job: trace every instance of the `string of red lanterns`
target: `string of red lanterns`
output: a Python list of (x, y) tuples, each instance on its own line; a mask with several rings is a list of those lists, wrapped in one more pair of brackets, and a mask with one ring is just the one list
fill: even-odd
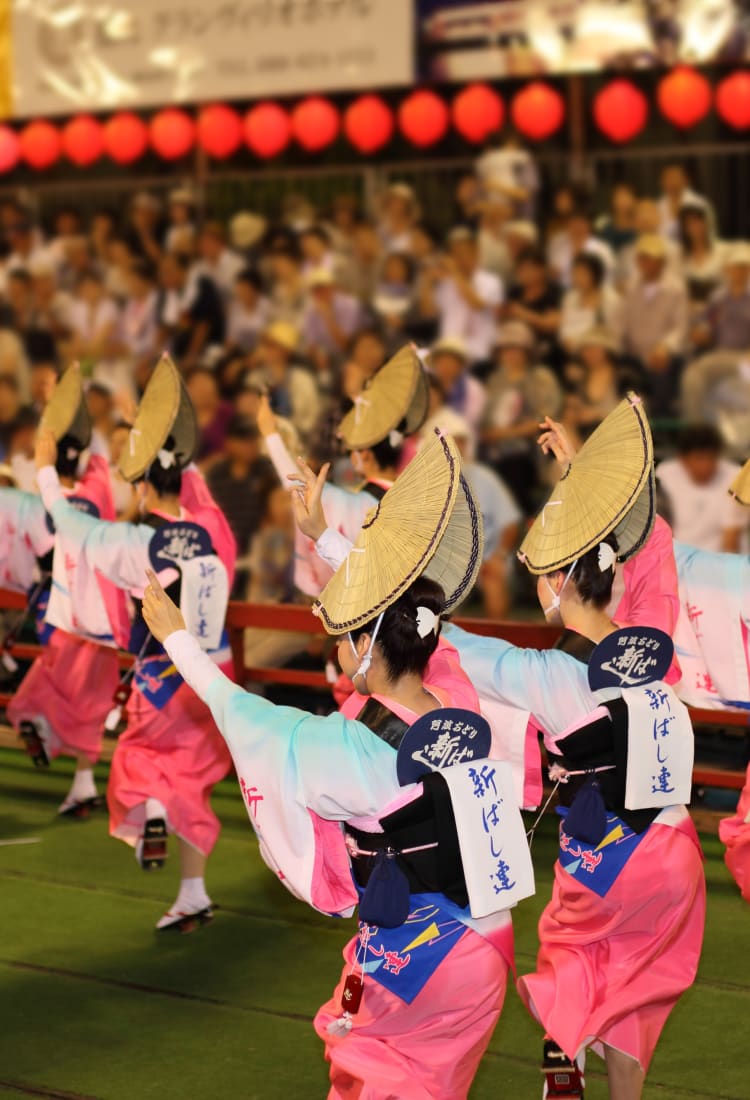
[[(281, 155), (293, 141), (309, 154), (323, 151), (342, 136), (362, 155), (370, 155), (387, 146), (397, 131), (414, 147), (425, 150), (443, 140), (451, 127), (466, 141), (478, 145), (502, 128), (506, 118), (506, 102), (493, 86), (478, 81), (459, 90), (449, 103), (435, 90), (422, 88), (409, 92), (395, 109), (373, 92), (358, 96), (342, 111), (330, 100), (319, 95), (308, 96), (291, 109), (270, 101), (255, 104), (243, 115), (225, 103), (203, 106), (196, 117), (178, 107), (163, 108), (146, 121), (133, 112), (121, 111), (104, 121), (85, 113), (60, 126), (41, 118), (17, 128), (0, 124), (0, 175), (22, 164), (40, 172), (51, 168), (63, 157), (80, 168), (90, 167), (105, 155), (121, 166), (133, 164), (150, 150), (164, 160), (182, 160), (198, 146), (206, 155), (223, 161), (244, 147), (263, 160)], [(738, 70), (723, 77), (714, 90), (705, 75), (683, 64), (661, 77), (653, 99), (661, 116), (680, 130), (688, 130), (704, 120), (713, 107), (722, 121), (737, 131), (750, 130), (750, 71)], [(590, 107), (595, 127), (614, 144), (632, 142), (647, 127), (652, 105), (646, 95), (630, 80), (616, 77), (597, 92)], [(507, 110), (513, 125), (526, 139), (539, 143), (558, 133), (566, 119), (566, 103), (559, 90), (542, 80), (533, 80), (514, 93)]]

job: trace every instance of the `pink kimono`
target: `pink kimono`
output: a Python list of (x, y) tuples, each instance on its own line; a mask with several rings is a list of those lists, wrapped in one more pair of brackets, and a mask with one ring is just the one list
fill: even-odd
[[(33, 721), (44, 733), (48, 757), (53, 758), (59, 755), (84, 756), (94, 765), (99, 759), (105, 721), (119, 677), (118, 651), (112, 644), (100, 644), (60, 629), (54, 629), (41, 656), (35, 660), (7, 708), (8, 718), (17, 730), (23, 720)], [(101, 456), (91, 455), (82, 478), (68, 494), (82, 497), (95, 506), (102, 519), (114, 520), (115, 514), (107, 463)], [(110, 616), (120, 627), (124, 618), (124, 604), (110, 588), (96, 590), (93, 599), (106, 594), (108, 603), (115, 611)], [(54, 538), (50, 533), (50, 550)]]

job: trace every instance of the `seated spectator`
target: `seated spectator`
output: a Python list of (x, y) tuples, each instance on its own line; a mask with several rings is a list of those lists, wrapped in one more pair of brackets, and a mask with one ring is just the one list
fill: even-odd
[(686, 342), (689, 315), (687, 294), (684, 285), (667, 272), (667, 250), (663, 238), (653, 235), (639, 237), (637, 245), (638, 278), (625, 293), (623, 301), (623, 327), (624, 349), (632, 355), (649, 377), (651, 389), (650, 409), (655, 415), (670, 415), (675, 400), (681, 364)]
[(128, 446), (130, 435), (130, 425), (122, 420), (114, 423), (109, 439), (109, 458), (110, 480), (116, 513), (118, 518), (128, 521), (136, 522), (138, 515), (138, 502), (133, 484), (125, 479), (122, 475), (119, 468), (119, 461), (123, 448)]
[(273, 320), (283, 321), (298, 328), (302, 321), (306, 303), (306, 283), (302, 273), (300, 256), (296, 245), (288, 243), (274, 246), (265, 254), (262, 264), (269, 284)]
[(8, 377), (12, 379), (17, 389), (20, 404), (26, 404), (30, 398), (31, 369), (22, 340), (16, 332), (9, 328), (0, 327), (0, 376)]
[(36, 414), (40, 416), (47, 404), (58, 381), (58, 372), (55, 363), (40, 363), (31, 364), (30, 379), (30, 403)]
[(33, 286), (30, 274), (26, 269), (19, 268), (9, 273), (6, 289), (7, 304), (2, 311), (2, 322), (12, 330), (23, 345), (25, 359), (30, 362), (56, 359), (56, 345), (52, 334), (38, 324), (33, 299)]
[(116, 234), (117, 218), (113, 210), (106, 208), (100, 208), (93, 213), (89, 229), (89, 247), (92, 258), (98, 270), (104, 272), (109, 261), (110, 246)]
[(368, 304), (372, 298), (380, 272), (383, 247), (375, 227), (367, 221), (359, 221), (354, 228), (351, 239), (351, 250), (341, 265), (340, 282), (364, 305)]
[(224, 313), (220, 296), (213, 281), (204, 274), (190, 275), (190, 259), (180, 254), (164, 254), (159, 267), (159, 281), (160, 291), (157, 304), (157, 316), (163, 344), (168, 344), (180, 367), (187, 371), (199, 363), (205, 354), (219, 348), (224, 342)]
[(270, 324), (271, 303), (264, 294), (262, 280), (256, 272), (250, 269), (244, 269), (236, 277), (227, 316), (226, 344), (229, 349), (246, 354), (252, 352), (257, 345), (260, 334)]
[[(319, 421), (311, 435), (311, 458), (316, 468), (329, 461), (334, 462), (343, 456), (337, 432), (338, 426), (366, 385), (384, 363), (388, 355), (386, 344), (379, 328), (361, 328), (353, 337), (342, 369), (339, 390), (325, 408)], [(289, 453), (296, 453), (287, 446)]]
[(512, 216), (520, 218), (534, 218), (536, 199), (540, 184), (539, 175), (534, 158), (522, 145), (516, 132), (508, 131), (489, 140), (487, 148), (476, 163), (476, 172), (486, 197), (501, 197), (508, 205)]
[(730, 246), (725, 254), (724, 286), (716, 291), (693, 331), (693, 342), (699, 346), (714, 347), (719, 350), (745, 351), (750, 348), (750, 244), (739, 242)]
[(471, 364), (480, 365), (487, 362), (491, 354), (494, 331), (499, 308), (503, 300), (503, 284), (497, 276), (479, 268), (479, 255), (476, 235), (467, 227), (456, 227), (448, 235), (448, 255), (433, 269), (426, 272), (422, 285), (421, 309), (424, 314), (437, 317), (439, 338), (458, 339), (462, 341)]
[(306, 352), (316, 367), (324, 386), (331, 388), (333, 384), (333, 372), (340, 364), (350, 339), (362, 322), (362, 309), (356, 298), (337, 287), (332, 273), (323, 267), (310, 274), (307, 280), (308, 297), (301, 327), (303, 342)]
[(0, 373), (0, 463), (8, 460), (11, 442), (22, 407), (19, 385), (17, 379), (12, 375)]
[(480, 381), (469, 372), (470, 363), (467, 350), (462, 340), (456, 338), (444, 337), (437, 341), (430, 350), (427, 368), (439, 384), (445, 404), (462, 417), (475, 429), (479, 423), (485, 403), (486, 396), (484, 387)]
[(294, 327), (284, 322), (276, 322), (263, 332), (257, 348), (250, 358), (251, 369), (246, 381), (254, 387), (268, 393), (274, 413), (291, 421), (303, 441), (307, 440), (319, 418), (321, 407), (319, 388), (312, 372), (297, 362), (296, 357), (299, 344), (299, 335)]
[(105, 283), (108, 292), (119, 302), (123, 301), (129, 293), (129, 274), (134, 262), (138, 261), (153, 266), (153, 261), (132, 250), (124, 236), (113, 236), (108, 244), (103, 268)]
[(318, 269), (325, 269), (336, 275), (336, 256), (332, 246), (329, 234), (324, 227), (314, 224), (304, 228), (299, 235), (299, 241), (302, 258), (302, 270), (304, 277), (308, 276)]
[(69, 358), (83, 362), (96, 363), (101, 360), (110, 358), (114, 349), (119, 323), (119, 311), (115, 302), (107, 293), (101, 277), (90, 268), (79, 277), (70, 311), (71, 336), (66, 351)]
[(510, 272), (514, 275), (520, 256), (529, 249), (536, 249), (539, 244), (539, 233), (534, 223), (527, 220), (512, 220), (505, 223), (503, 230), (503, 237), (509, 258)]
[(83, 235), (65, 238), (62, 264), (56, 268), (58, 285), (62, 290), (71, 294), (75, 294), (81, 277), (91, 271), (101, 274), (92, 254), (88, 239)]
[(195, 198), (192, 191), (186, 187), (180, 187), (169, 193), (167, 205), (167, 216), (168, 224), (164, 234), (164, 250), (169, 252), (182, 251), (186, 242), (190, 242), (190, 248), (194, 246), (196, 233), (195, 216)]
[(72, 326), (71, 318), (72, 300), (70, 295), (58, 287), (55, 271), (49, 264), (37, 264), (31, 270), (31, 291), (32, 323), (34, 328), (49, 333), (54, 345), (70, 337)]
[(198, 261), (195, 266), (195, 273), (211, 280), (219, 293), (223, 302), (228, 303), (232, 295), (236, 278), (245, 267), (245, 260), (228, 246), (226, 233), (222, 224), (216, 221), (210, 221), (204, 226), (198, 238)]
[(508, 299), (501, 312), (504, 320), (519, 321), (531, 329), (538, 344), (538, 355), (541, 360), (555, 366), (559, 364), (560, 354), (557, 338), (561, 317), (560, 309), (562, 294), (560, 287), (552, 280), (543, 252), (535, 247), (527, 247), (517, 257), (515, 272), (515, 281), (509, 292)]
[(729, 495), (728, 488), (741, 467), (722, 458), (722, 440), (717, 430), (709, 425), (698, 424), (685, 429), (680, 438), (677, 457), (663, 461), (656, 467), (656, 476), (665, 497), (665, 509), (676, 540), (708, 551), (739, 552), (749, 523), (747, 511)]
[(136, 361), (153, 359), (157, 353), (157, 340), (159, 331), (158, 318), (158, 294), (156, 286), (156, 272), (148, 260), (136, 260), (130, 267), (127, 277), (127, 295), (120, 315), (118, 341), (118, 354)]
[(679, 162), (670, 162), (664, 165), (660, 175), (660, 196), (658, 200), (659, 226), (649, 231), (657, 231), (664, 236), (678, 242), (680, 238), (680, 211), (684, 205), (701, 205), (706, 211), (708, 220), (712, 230), (715, 225), (715, 216), (708, 200), (691, 188), (685, 166)]
[(381, 243), (386, 252), (397, 251), (411, 252), (411, 235), (414, 227), (420, 218), (420, 209), (413, 189), (410, 185), (400, 182), (392, 182), (378, 201), (378, 223), (377, 228)]
[(416, 268), (411, 256), (405, 253), (391, 253), (385, 258), (379, 279), (376, 285), (371, 305), (376, 317), (384, 331), (389, 351), (395, 352), (405, 341), (404, 333), (409, 330), (415, 305), (415, 282)]
[(355, 230), (361, 219), (361, 213), (358, 199), (353, 193), (339, 193), (333, 197), (328, 217), (325, 223), (325, 227), (329, 234), (331, 245), (335, 252), (344, 257), (351, 255)]
[(650, 235), (661, 236), (666, 252), (666, 269), (677, 278), (681, 279), (681, 254), (679, 244), (676, 240), (665, 237), (661, 234), (659, 207), (653, 199), (640, 199), (637, 204), (635, 212), (635, 221), (636, 235), (635, 240), (621, 249), (617, 257), (616, 274), (615, 281), (618, 289), (622, 292), (638, 279), (637, 242), (641, 236)]
[(511, 209), (507, 200), (499, 195), (485, 200), (482, 204), (482, 208), (477, 236), (480, 268), (496, 275), (505, 283), (510, 277), (512, 270), (512, 261), (506, 231)]
[(680, 264), (682, 275), (685, 279), (692, 312), (698, 314), (717, 289), (722, 279), (726, 250), (723, 244), (715, 240), (707, 210), (703, 203), (683, 203), (680, 209), (678, 219), (681, 259)]
[(97, 453), (110, 457), (109, 440), (116, 422), (114, 392), (113, 388), (100, 380), (92, 380), (86, 387), (86, 403), (92, 423), (92, 442)]
[[(226, 516), (237, 542), (240, 561), (248, 554), (252, 538), (259, 530), (270, 491), (278, 482), (271, 460), (261, 454), (260, 433), (256, 423), (235, 414), (227, 423), (223, 457), (213, 464), (207, 474), (207, 482), (212, 494)], [(235, 580), (234, 594), (241, 597), (246, 586), (247, 572), (240, 569)]]
[(617, 357), (620, 346), (613, 333), (604, 327), (593, 327), (582, 335), (577, 344), (577, 361), (566, 365), (565, 381), (569, 391), (566, 403), (568, 421), (573, 420), (577, 433), (585, 438), (619, 403), (628, 384), (618, 368)]
[(229, 403), (222, 400), (216, 377), (213, 371), (204, 367), (195, 367), (186, 376), (186, 387), (194, 407), (200, 440), (196, 458), (206, 468), (219, 457), (224, 448), (227, 426), (232, 416), (233, 410)]
[(160, 242), (162, 236), (161, 215), (161, 203), (156, 197), (148, 192), (141, 191), (135, 194), (130, 204), (129, 213), (129, 223), (124, 236), (132, 253), (139, 258), (147, 259), (156, 264), (160, 261), (162, 253)]
[(229, 223), (229, 237), (231, 245), (235, 252), (242, 257), (245, 269), (254, 269), (260, 260), (261, 246), (268, 227), (268, 223), (266, 218), (252, 211), (242, 210), (232, 216)]
[(19, 411), (13, 423), (6, 458), (16, 486), (23, 491), (36, 493), (38, 491), (34, 458), (34, 450), (38, 429), (38, 416), (30, 406), (23, 406)]
[(636, 222), (636, 214), (638, 198), (635, 188), (629, 182), (619, 181), (612, 190), (609, 211), (597, 220), (595, 227), (597, 235), (608, 245), (616, 256), (627, 246), (633, 244), (638, 234)]
[(44, 262), (50, 262), (48, 255), (40, 236), (29, 221), (22, 220), (13, 223), (8, 229), (6, 235), (10, 252), (5, 263), (5, 272), (9, 274), (19, 269), (28, 270), (32, 265)]
[(64, 207), (55, 212), (52, 231), (44, 250), (45, 254), (45, 261), (55, 269), (59, 269), (65, 260), (67, 245), (72, 238), (83, 238), (84, 230), (81, 212), (73, 207)]
[(547, 260), (553, 275), (562, 286), (566, 288), (572, 286), (572, 269), (575, 258), (582, 253), (594, 254), (600, 259), (607, 280), (614, 275), (615, 267), (614, 255), (608, 244), (594, 235), (592, 218), (587, 210), (577, 209), (571, 212), (565, 227), (549, 239), (547, 249)]
[(535, 356), (535, 342), (532, 330), (521, 321), (506, 322), (498, 328), (495, 340), (495, 367), (487, 378), (487, 396), (480, 433), (481, 453), (510, 488), (525, 514), (530, 515), (535, 509), (538, 451), (536, 441), (540, 423), (546, 415), (554, 417), (561, 407), (562, 397), (560, 386), (551, 370), (540, 364)]
[(472, 228), (476, 230), (482, 206), (483, 196), (480, 181), (474, 172), (464, 172), (459, 177), (456, 183), (454, 193), (454, 212), (453, 221)]
[(744, 351), (716, 350), (699, 357), (688, 364), (681, 378), (681, 411), (683, 419), (690, 423), (705, 422), (720, 428), (722, 436), (733, 457), (742, 462), (750, 455), (750, 346)]
[(574, 353), (579, 346), (581, 337), (594, 327), (605, 326), (618, 341), (622, 330), (622, 301), (617, 291), (605, 281), (605, 269), (601, 258), (594, 253), (582, 252), (574, 260), (572, 270), (572, 286), (563, 296), (559, 334), (560, 340), (567, 353)]

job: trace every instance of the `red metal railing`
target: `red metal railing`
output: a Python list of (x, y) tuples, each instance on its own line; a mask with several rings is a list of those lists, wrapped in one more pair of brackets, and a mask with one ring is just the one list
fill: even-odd
[[(236, 675), (239, 683), (255, 682), (309, 687), (324, 690), (330, 687), (324, 671), (245, 666), (243, 636), (245, 629), (250, 627), (326, 636), (321, 623), (306, 606), (279, 604), (252, 604), (233, 601), (229, 605), (226, 621), (231, 643)], [(544, 623), (531, 623), (464, 618), (456, 618), (456, 624), (480, 635), (503, 638), (517, 646), (539, 649), (551, 648), (559, 635), (559, 629)], [(744, 712), (690, 708), (694, 725), (748, 730), (749, 718)], [(697, 785), (741, 789), (744, 781), (744, 773), (698, 766), (694, 772), (694, 781)], [(25, 595), (0, 588), (0, 609), (22, 611), (26, 605)], [(41, 646), (19, 642), (12, 647), (13, 656), (23, 660), (34, 659), (41, 651)], [(123, 667), (131, 666), (133, 657), (123, 652), (120, 658)], [(0, 706), (4, 706), (12, 697), (6, 693), (0, 693)]]

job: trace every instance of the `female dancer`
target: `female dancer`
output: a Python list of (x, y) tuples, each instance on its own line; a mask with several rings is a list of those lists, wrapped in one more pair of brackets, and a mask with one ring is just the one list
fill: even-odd
[[(55, 440), (41, 432), (37, 446), (38, 479), (44, 502), (54, 521), (90, 569), (98, 571), (133, 597), (137, 611), (129, 646), (136, 656), (133, 678), (135, 690), (127, 701), (128, 728), (118, 741), (111, 768), (108, 795), (111, 834), (134, 846), (143, 869), (159, 868), (165, 862), (167, 833), (174, 833), (179, 839), (181, 882), (177, 900), (157, 924), (157, 928), (189, 929), (212, 918), (212, 905), (205, 886), (205, 866), (221, 827), (209, 804), (211, 790), (229, 771), (230, 757), (206, 707), (188, 690), (159, 644), (147, 633), (140, 607), (146, 568), (156, 567), (185, 610), (214, 660), (226, 661), (223, 626), (233, 558), (222, 558), (229, 545), (214, 546), (211, 534), (181, 504), (182, 473), (180, 466), (189, 456), (194, 439), (192, 411), (185, 401), (180, 379), (169, 360), (160, 361), (142, 401), (124, 460), (123, 474), (136, 482), (144, 520), (139, 524), (107, 523), (74, 511), (62, 496), (54, 466)], [(195, 494), (207, 509), (210, 496)], [(122, 703), (126, 691), (115, 697)]]
[[(456, 803), (452, 799), (448, 817), (431, 777), (400, 787), (398, 747), (421, 716), (439, 716), (428, 725), (444, 727), (440, 708), (453, 701), (422, 678), (437, 645), (441, 612), (456, 602), (476, 571), (479, 549), (472, 499), (458, 482), (458, 456), (452, 443), (438, 439), (417, 457), (389, 493), (319, 601), (319, 612), (330, 632), (343, 634), (338, 657), (366, 700), (355, 721), (336, 714), (323, 719), (246, 694), (207, 662), (152, 573), (143, 603), (147, 621), (189, 684), (207, 702), (232, 752), (246, 804), (266, 861), (292, 893), (324, 912), (348, 916), (361, 895), (364, 919), (369, 886), (389, 863), (408, 877), (406, 907), (399, 919), (376, 922), (370, 914), (346, 949), (344, 973), (332, 999), (319, 1010), (315, 1023), (331, 1065), (331, 1099), (356, 1097), (458, 1100), (466, 1095), (501, 1009), (512, 947), (510, 918), (501, 895), (509, 885), (498, 882), (498, 899), (483, 921), (471, 919), (462, 857), (448, 839)], [(421, 533), (398, 544), (394, 532), (403, 530), (404, 503), (418, 512)], [(480, 816), (470, 841), (477, 847), (485, 834)], [(365, 980), (363, 1005), (356, 1012), (353, 1003), (361, 990), (360, 972)], [(469, 761), (442, 772), (468, 775)], [(457, 491), (463, 495), (460, 516), (455, 505)]]

